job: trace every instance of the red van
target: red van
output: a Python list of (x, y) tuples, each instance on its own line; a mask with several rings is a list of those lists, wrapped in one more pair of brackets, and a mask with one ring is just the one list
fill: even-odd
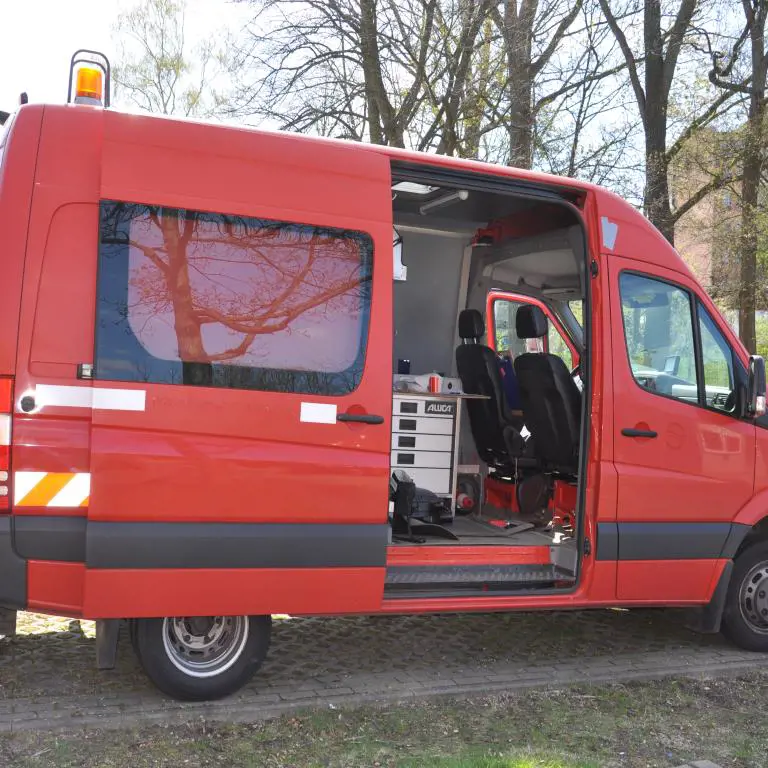
[(100, 106), (101, 76), (80, 63), (69, 105), (23, 105), (5, 124), (0, 144), (0, 595), (5, 631), (11, 633), (17, 609), (96, 619), (99, 665), (113, 663), (119, 623), (127, 620), (134, 647), (152, 681), (171, 696), (198, 699), (227, 695), (247, 681), (266, 656), (272, 614), (408, 613), (653, 606), (691, 607), (702, 631), (723, 631), (745, 649), (768, 650), (768, 441), (763, 360), (749, 356), (676, 252), (635, 208), (608, 191), (577, 180), (390, 148), (122, 113)]

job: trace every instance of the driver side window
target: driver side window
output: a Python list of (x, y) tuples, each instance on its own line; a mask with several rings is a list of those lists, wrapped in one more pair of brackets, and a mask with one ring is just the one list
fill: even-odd
[(631, 273), (623, 273), (620, 278), (620, 291), (627, 352), (633, 376), (639, 386), (654, 393), (698, 404), (698, 380), (695, 351), (693, 318), (690, 293), (680, 288), (662, 281)]
[(706, 405), (711, 408), (728, 413), (734, 412), (736, 405), (733, 363), (733, 356), (730, 347), (710, 316), (703, 307), (699, 304), (698, 311), (700, 330)]

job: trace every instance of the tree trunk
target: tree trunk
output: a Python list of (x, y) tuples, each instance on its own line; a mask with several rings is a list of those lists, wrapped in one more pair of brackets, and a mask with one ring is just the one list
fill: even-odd
[(360, 41), (365, 88), (371, 142), (375, 144), (385, 144), (402, 148), (404, 144), (404, 137), (402, 127), (398, 125), (382, 79), (377, 22), (377, 0), (360, 0)]
[(764, 0), (750, 8), (749, 3), (744, 4), (750, 32), (752, 76), (750, 92), (750, 103), (744, 148), (743, 165), (741, 228), (739, 247), (740, 282), (739, 289), (739, 332), (742, 341), (751, 355), (757, 352), (755, 313), (756, 309), (758, 240), (759, 236), (758, 206), (762, 164), (764, 152), (763, 141), (766, 112), (766, 86), (768, 78), (768, 58), (764, 40), (768, 3)]
[(740, 337), (750, 353), (755, 354), (757, 349), (755, 320), (758, 238), (758, 203), (762, 154), (762, 139), (765, 116), (765, 100), (763, 94), (753, 93), (751, 97), (744, 155), (742, 191), (741, 231), (739, 243), (740, 284), (739, 289), (739, 325)]
[(195, 315), (186, 250), (186, 245), (179, 233), (179, 226), (182, 222), (174, 216), (165, 216), (161, 208), (158, 215), (168, 259), (167, 288), (173, 309), (175, 330), (177, 341), (179, 358), (185, 362), (205, 362), (207, 357), (202, 338), (201, 326)]
[(644, 10), (645, 90), (645, 144), (646, 184), (644, 198), (644, 206), (646, 215), (668, 241), (674, 245), (674, 226), (672, 217), (666, 156), (667, 106), (668, 99), (665, 84), (664, 37), (661, 25), (662, 18), (659, 0), (646, 0)]
[(533, 134), (534, 125), (532, 105), (533, 93), (533, 76), (531, 70), (532, 46), (531, 42), (538, 1), (522, 2), (520, 14), (517, 13), (517, 3), (512, 0), (507, 0), (505, 5), (504, 30), (507, 60), (507, 68), (510, 108), (508, 128), (509, 148), (509, 165), (527, 169), (531, 169), (533, 162)]

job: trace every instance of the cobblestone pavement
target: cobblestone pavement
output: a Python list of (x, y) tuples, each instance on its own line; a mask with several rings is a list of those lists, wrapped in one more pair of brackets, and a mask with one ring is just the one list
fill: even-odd
[(27, 614), (20, 615), (18, 636), (0, 640), (0, 731), (187, 722), (199, 718), (218, 721), (250, 721), (307, 706), (330, 706), (451, 694), (482, 694), (531, 687), (688, 675), (725, 674), (754, 667), (768, 667), (768, 656), (740, 651), (719, 636), (699, 636), (685, 629), (679, 612), (638, 610), (555, 613), (357, 617), (276, 620), (269, 658), (252, 683), (235, 696), (221, 702), (186, 704), (170, 701), (155, 691), (140, 669), (126, 637), (121, 638), (117, 669), (107, 672), (96, 671), (92, 624)]

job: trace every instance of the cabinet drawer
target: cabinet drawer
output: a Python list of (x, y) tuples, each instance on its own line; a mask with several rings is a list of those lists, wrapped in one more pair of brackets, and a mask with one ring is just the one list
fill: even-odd
[(413, 434), (452, 435), (454, 422), (453, 419), (426, 417), (415, 417), (396, 415), (393, 419), (392, 429), (393, 433)]
[(409, 467), (424, 468), (441, 468), (450, 469), (452, 455), (448, 452), (393, 450), (391, 454), (391, 466), (406, 469)]
[(458, 404), (456, 400), (447, 398), (439, 399), (435, 398), (431, 399), (403, 398), (396, 396), (393, 400), (393, 415), (396, 416), (408, 415), (413, 416), (426, 416), (433, 418), (452, 419), (455, 415)]
[(423, 468), (414, 468), (407, 466), (401, 467), (413, 480), (417, 487), (432, 491), (433, 493), (446, 495), (451, 493), (451, 472), (447, 469)]
[(438, 435), (411, 433), (393, 433), (391, 444), (392, 449), (409, 450), (414, 451), (440, 451), (451, 452), (453, 439), (451, 435)]

